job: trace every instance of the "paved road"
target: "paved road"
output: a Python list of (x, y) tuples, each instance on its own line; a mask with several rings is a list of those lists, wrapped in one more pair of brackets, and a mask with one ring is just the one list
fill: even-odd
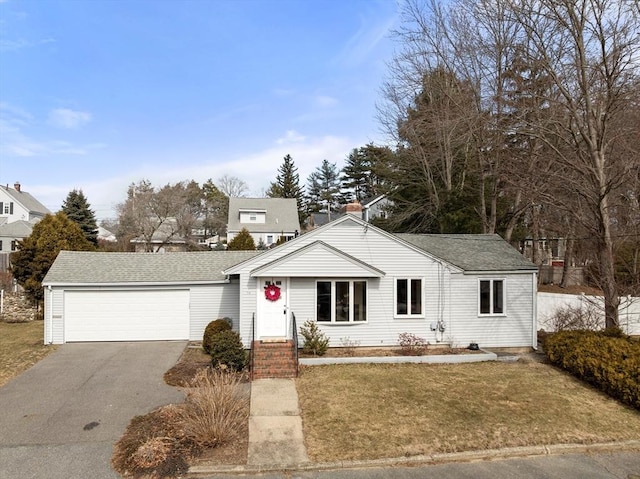
[(109, 467), (113, 443), (120, 437), (132, 417), (146, 413), (158, 406), (182, 400), (184, 394), (164, 383), (163, 375), (178, 359), (185, 346), (186, 342), (140, 342), (136, 343), (88, 343), (66, 344), (24, 373), (0, 388), (0, 479), (44, 478), (49, 479), (115, 479), (120, 477)]
[[(245, 478), (276, 479), (450, 479), (640, 479), (640, 452), (618, 452), (616, 453), (579, 454), (554, 455), (525, 458), (516, 458), (477, 462), (408, 467), (395, 467), (356, 469), (349, 470), (272, 473), (241, 476)], [(232, 475), (214, 475), (205, 479), (231, 479), (239, 477)]]

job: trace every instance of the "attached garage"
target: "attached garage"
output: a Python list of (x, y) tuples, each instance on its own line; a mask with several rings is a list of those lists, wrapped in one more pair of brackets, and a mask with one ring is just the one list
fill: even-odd
[(237, 325), (239, 317), (239, 286), (237, 281), (224, 275), (223, 270), (254, 256), (257, 252), (235, 252), (221, 251), (159, 254), (155, 253), (79, 252), (61, 251), (43, 282), (45, 305), (45, 344), (70, 342), (111, 341), (200, 340), (207, 323), (220, 317), (231, 317)]
[(64, 336), (66, 342), (85, 341), (129, 341), (152, 340), (189, 340), (189, 290), (161, 290), (107, 291), (66, 291), (64, 297)]

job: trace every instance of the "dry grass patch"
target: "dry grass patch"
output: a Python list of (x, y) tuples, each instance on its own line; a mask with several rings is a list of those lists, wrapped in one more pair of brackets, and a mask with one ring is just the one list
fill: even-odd
[(199, 347), (187, 347), (176, 364), (164, 374), (164, 380), (166, 384), (178, 387), (187, 387), (192, 380), (194, 379), (198, 372), (209, 367), (211, 363), (211, 357), (207, 354)]
[(314, 461), (351, 460), (532, 445), (567, 443), (588, 443), (637, 439), (640, 435), (640, 414), (549, 365), (529, 362), (505, 363), (494, 362), (453, 365), (401, 364), (397, 365), (346, 365), (303, 368), (297, 381), (308, 453)]
[(57, 348), (54, 346), (43, 344), (43, 335), (44, 321), (29, 321), (31, 322), (11, 323), (0, 322), (0, 364), (2, 364), (0, 371), (0, 386), (4, 385), (11, 379), (29, 368)]

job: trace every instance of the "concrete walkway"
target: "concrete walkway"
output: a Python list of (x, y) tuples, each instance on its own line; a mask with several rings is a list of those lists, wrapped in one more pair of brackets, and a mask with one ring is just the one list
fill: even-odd
[(251, 399), (249, 425), (248, 466), (286, 469), (300, 466), (309, 463), (303, 436), (302, 423), (294, 379), (261, 379), (251, 382)]

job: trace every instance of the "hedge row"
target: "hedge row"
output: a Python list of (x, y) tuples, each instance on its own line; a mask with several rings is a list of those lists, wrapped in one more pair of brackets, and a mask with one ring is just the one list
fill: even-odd
[(621, 401), (640, 410), (640, 341), (635, 341), (627, 337), (612, 337), (603, 332), (583, 331), (564, 331), (548, 335), (544, 341), (544, 349), (551, 362)]

